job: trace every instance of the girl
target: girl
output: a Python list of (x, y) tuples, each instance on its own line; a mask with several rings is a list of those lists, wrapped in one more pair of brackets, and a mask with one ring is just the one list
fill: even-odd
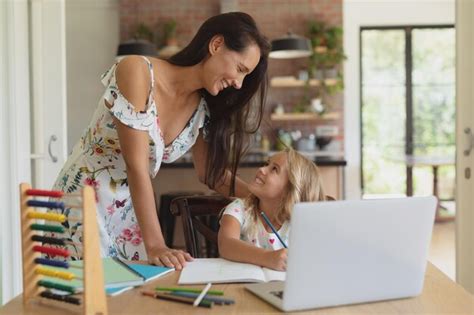
[(285, 244), (288, 244), (288, 240), (290, 228), (290, 221), (293, 205), (298, 202), (321, 201), (325, 199), (318, 167), (313, 162), (291, 149), (287, 149), (272, 156), (266, 165), (258, 169), (254, 182), (249, 183), (250, 196), (245, 199), (236, 199), (225, 208), (220, 224), (218, 239), (219, 252), (222, 257), (230, 260), (254, 264), (281, 271), (286, 270), (287, 251), (262, 217), (261, 212), (265, 213)]
[[(97, 219), (99, 224), (101, 251), (103, 256), (119, 256), (125, 259), (148, 260), (151, 264), (163, 265), (179, 269), (192, 259), (188, 253), (168, 248), (165, 244), (158, 220), (151, 180), (156, 176), (162, 163), (171, 163), (191, 149), (197, 177), (211, 188), (225, 195), (247, 196), (248, 192), (246, 183), (236, 178), (235, 173), (246, 142), (246, 135), (258, 130), (265, 101), (267, 60), (270, 44), (260, 32), (254, 20), (247, 13), (233, 12), (214, 16), (205, 21), (189, 44), (181, 51), (167, 60), (137, 56), (126, 57), (111, 67), (103, 76), (104, 92), (91, 121), (65, 164), (54, 185), (54, 189), (70, 193), (81, 190), (85, 184), (95, 187), (97, 199)], [(66, 221), (67, 239), (80, 243), (82, 238), (82, 226), (78, 223)], [(65, 209), (64, 215), (81, 216), (73, 209)], [(73, 258), (80, 258), (80, 253), (76, 252)]]

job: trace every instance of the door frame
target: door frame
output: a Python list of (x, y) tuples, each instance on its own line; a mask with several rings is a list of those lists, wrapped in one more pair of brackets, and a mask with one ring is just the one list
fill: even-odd
[[(463, 153), (468, 146), (469, 140), (474, 141), (474, 138), (469, 139), (464, 130), (469, 127), (474, 133), (474, 56), (474, 2), (458, 0), (456, 4), (456, 58), (456, 79), (457, 83), (456, 96), (457, 109), (456, 122), (456, 140), (457, 144), (456, 157), (456, 236), (456, 281), (469, 291), (474, 294), (474, 244), (474, 231), (473, 227), (474, 217), (474, 147), (467, 156)], [(470, 179), (466, 179), (464, 173), (466, 168), (470, 168), (471, 172)]]
[(30, 83), (32, 117), (31, 124), (32, 134), (31, 138), (32, 146), (32, 175), (33, 179), (32, 186), (44, 189), (50, 189), (67, 158), (67, 102), (66, 87), (67, 83), (66, 72), (66, 33), (65, 10), (65, 0), (29, 0), (30, 48), (30, 65), (31, 85)]

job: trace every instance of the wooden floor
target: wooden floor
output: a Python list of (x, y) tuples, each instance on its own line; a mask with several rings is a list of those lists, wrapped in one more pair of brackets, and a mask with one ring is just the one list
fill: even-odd
[(455, 225), (454, 220), (453, 222), (437, 223), (434, 226), (431, 244), (429, 254), (429, 261), (431, 262), (453, 280), (455, 281)]

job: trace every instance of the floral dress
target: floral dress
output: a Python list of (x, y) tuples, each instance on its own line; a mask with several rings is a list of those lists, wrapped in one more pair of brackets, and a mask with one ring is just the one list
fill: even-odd
[[(162, 162), (171, 163), (180, 157), (192, 147), (198, 136), (201, 128), (206, 139), (207, 133), (207, 126), (209, 122), (209, 111), (203, 98), (182, 132), (169, 146), (165, 146), (153, 94), (154, 79), (152, 63), (144, 56), (144, 61), (149, 67), (151, 78), (151, 85), (145, 111), (136, 112), (133, 105), (122, 95), (116, 83), (115, 72), (118, 62), (102, 75), (102, 82), (106, 88), (90, 123), (79, 141), (74, 147), (71, 155), (66, 162), (54, 185), (54, 189), (70, 193), (80, 191), (84, 185), (90, 185), (94, 187), (96, 192), (97, 219), (99, 228), (101, 251), (101, 256), (118, 256), (125, 259), (146, 260), (147, 256), (140, 230), (134, 210), (127, 181), (126, 167), (119, 143), (114, 117), (124, 124), (131, 128), (148, 132), (149, 138), (149, 174), (153, 179), (158, 172)], [(82, 235), (82, 223), (70, 220), (63, 223), (67, 231), (65, 237), (73, 242), (81, 243)], [(69, 217), (81, 217), (81, 212), (72, 208), (66, 208), (62, 213)], [(81, 258), (81, 253), (73, 246), (69, 246), (73, 253), (73, 259)], [(111, 108), (107, 107), (104, 100), (111, 104)], [(69, 201), (73, 204), (78, 202)]]

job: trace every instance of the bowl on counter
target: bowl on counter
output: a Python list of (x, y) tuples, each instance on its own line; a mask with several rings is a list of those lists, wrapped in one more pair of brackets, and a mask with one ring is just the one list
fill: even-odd
[(298, 151), (302, 151), (311, 152), (316, 150), (316, 145), (314, 136), (312, 137), (303, 137), (298, 140), (296, 144), (296, 148)]
[(318, 147), (322, 150), (332, 141), (332, 137), (324, 136), (317, 136), (316, 139), (316, 143)]

